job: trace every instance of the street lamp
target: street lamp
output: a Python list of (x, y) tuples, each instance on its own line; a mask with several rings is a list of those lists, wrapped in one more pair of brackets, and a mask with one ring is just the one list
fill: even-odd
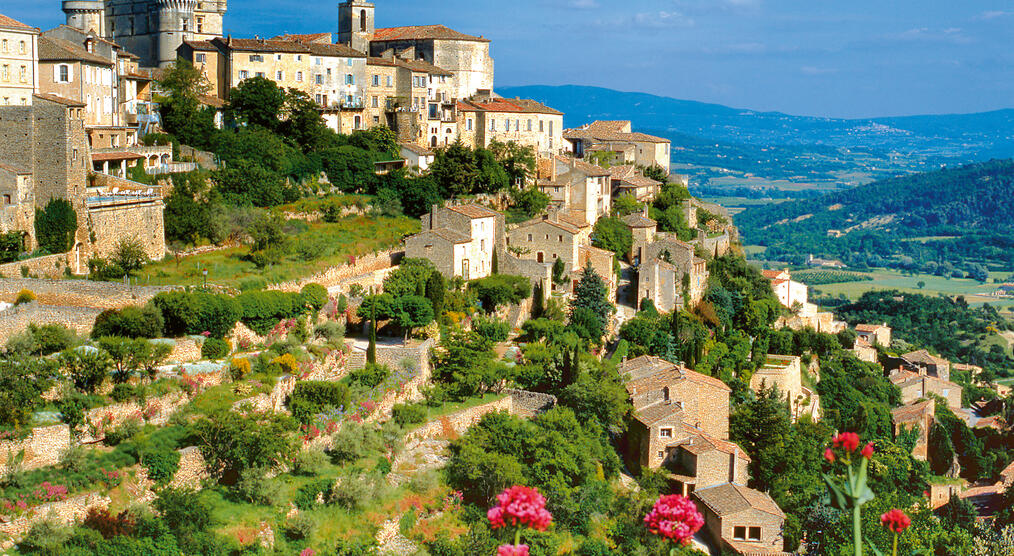
[(207, 281), (208, 271), (205, 267), (202, 271), (204, 282), (204, 289), (208, 288), (207, 287)]

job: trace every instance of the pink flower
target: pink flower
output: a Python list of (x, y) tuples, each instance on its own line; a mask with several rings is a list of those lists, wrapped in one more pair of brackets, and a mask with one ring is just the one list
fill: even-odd
[(516, 526), (524, 526), (541, 531), (546, 529), (551, 524), (552, 516), (545, 508), (545, 498), (534, 488), (519, 486), (514, 486), (507, 489), (497, 496), (498, 505), (488, 511), (487, 516), (494, 530), (507, 525)]
[(658, 500), (649, 514), (645, 516), (644, 521), (652, 533), (685, 545), (689, 543), (693, 536), (704, 524), (704, 518), (698, 511), (695, 504), (682, 495), (662, 495)]
[(201, 335), (207, 338), (208, 336), (209, 338), (211, 334), (210, 331), (205, 331), (201, 333)]
[(902, 511), (898, 509), (892, 509), (881, 516), (881, 523), (890, 530), (895, 533), (899, 533), (908, 528), (911, 524), (910, 518)]
[(861, 454), (865, 459), (871, 459), (874, 452), (874, 446), (873, 442), (870, 442), (862, 449)]
[(300, 556), (315, 556), (316, 554), (315, 550), (311, 548), (305, 548), (304, 550), (300, 552)]
[(835, 448), (842, 448), (848, 452), (853, 452), (858, 449), (860, 442), (859, 437), (856, 433), (846, 432), (838, 435), (833, 438), (833, 444)]
[(831, 448), (827, 448), (824, 453), (824, 456), (827, 461), (832, 463), (836, 460), (835, 455), (832, 449)]
[(502, 545), (498, 547), (497, 556), (529, 556), (529, 549), (528, 545)]

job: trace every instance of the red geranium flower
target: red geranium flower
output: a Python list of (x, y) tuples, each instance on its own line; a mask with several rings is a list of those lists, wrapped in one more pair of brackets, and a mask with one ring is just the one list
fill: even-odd
[(498, 505), (488, 511), (487, 516), (494, 530), (507, 525), (516, 526), (523, 525), (539, 531), (545, 530), (551, 524), (552, 516), (545, 508), (545, 498), (534, 488), (519, 486), (514, 486), (507, 489), (497, 496)]
[(838, 435), (833, 438), (833, 445), (837, 448), (842, 448), (848, 452), (853, 452), (858, 449), (860, 442), (858, 434), (850, 432), (846, 432)]
[(910, 518), (902, 511), (898, 509), (892, 509), (881, 516), (881, 523), (890, 530), (895, 533), (899, 533), (908, 528), (911, 524)]
[(643, 519), (653, 534), (661, 536), (681, 544), (688, 544), (693, 536), (704, 524), (704, 518), (698, 511), (695, 504), (683, 496), (674, 494), (660, 497), (649, 514)]
[(497, 556), (529, 556), (529, 545), (502, 545), (498, 547)]
[(873, 442), (870, 442), (862, 449), (861, 454), (865, 459), (871, 459), (874, 452), (874, 446)]
[(828, 447), (825, 451), (824, 456), (827, 461), (832, 463), (834, 462), (836, 458), (834, 453), (832, 449)]

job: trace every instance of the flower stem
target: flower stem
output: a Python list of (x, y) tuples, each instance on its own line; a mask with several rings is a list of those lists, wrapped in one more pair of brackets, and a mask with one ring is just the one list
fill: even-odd
[(853, 519), (854, 541), (854, 550), (855, 556), (863, 556), (862, 548), (861, 521), (861, 506), (857, 505), (853, 509)]
[(514, 546), (516, 547), (520, 545), (520, 535), (521, 529), (522, 528), (518, 527), (515, 532), (514, 541)]
[(897, 553), (898, 541), (898, 534), (894, 532), (893, 541), (893, 549), (892, 554), (893, 556), (897, 556), (898, 552)]

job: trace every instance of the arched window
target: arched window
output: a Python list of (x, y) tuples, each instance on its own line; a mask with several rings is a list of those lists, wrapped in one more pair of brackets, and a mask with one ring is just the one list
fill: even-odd
[(63, 64), (59, 66), (59, 82), (66, 83), (70, 81), (70, 70), (69, 65)]
[(367, 32), (367, 15), (366, 10), (361, 10), (360, 15), (360, 32)]
[(670, 400), (670, 391), (669, 387), (664, 387), (663, 390), (663, 397), (665, 402), (669, 402)]

